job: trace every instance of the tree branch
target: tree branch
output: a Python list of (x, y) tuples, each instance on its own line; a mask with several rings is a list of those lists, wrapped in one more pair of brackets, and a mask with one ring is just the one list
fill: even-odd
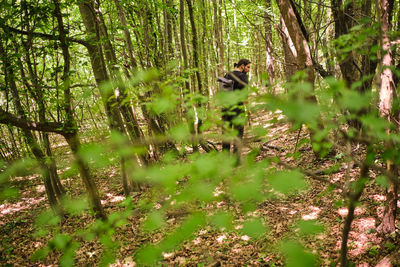
[(20, 128), (28, 130), (40, 131), (45, 132), (51, 132), (63, 135), (67, 134), (72, 131), (76, 131), (75, 129), (70, 129), (71, 131), (67, 130), (64, 124), (56, 122), (39, 122), (39, 123), (28, 121), (12, 114), (4, 110), (0, 107), (0, 123), (14, 126)]
[[(30, 32), (14, 28), (7, 25), (1, 24), (0, 27), (6, 32), (11, 32), (24, 35), (30, 35), (34, 37), (37, 37), (42, 38), (48, 40), (60, 41), (60, 37), (56, 35), (46, 34), (47, 33), (34, 32)], [(66, 37), (66, 40), (69, 42), (77, 43), (86, 47), (90, 44), (87, 41), (79, 39), (68, 37)]]

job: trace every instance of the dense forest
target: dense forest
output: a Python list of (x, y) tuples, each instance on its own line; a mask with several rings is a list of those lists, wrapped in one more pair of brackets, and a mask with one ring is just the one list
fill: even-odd
[[(397, 91), (400, 79), (400, 2), (392, 0), (329, 0), (135, 0), (0, 0), (0, 265), (5, 266), (235, 266), (400, 266), (400, 237), (397, 211), (400, 163), (400, 103)], [(227, 79), (234, 84), (229, 90), (223, 86)]]

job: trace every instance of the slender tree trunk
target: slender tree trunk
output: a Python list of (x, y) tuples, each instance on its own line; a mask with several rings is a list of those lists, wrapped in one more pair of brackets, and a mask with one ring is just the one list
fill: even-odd
[(174, 57), (173, 40), (173, 33), (172, 29), (173, 21), (173, 16), (172, 12), (173, 4), (173, 0), (166, 0), (166, 9), (165, 13), (166, 17), (165, 25), (166, 31), (165, 30), (166, 36), (166, 38), (165, 38), (167, 42), (166, 47), (167, 45), (167, 63)]
[(355, 188), (349, 192), (349, 199), (348, 214), (345, 220), (342, 235), (341, 249), (340, 260), (341, 264), (340, 266), (344, 267), (348, 266), (347, 254), (348, 246), (347, 248), (348, 238), (351, 229), (351, 225), (354, 218), (354, 212), (358, 201), (362, 194), (363, 190), (365, 186), (365, 181), (364, 179), (368, 178), (368, 172), (369, 168), (368, 165), (364, 164), (361, 169), (359, 180), (354, 183), (358, 184), (352, 188)]
[(202, 85), (199, 68), (199, 53), (197, 36), (197, 32), (195, 22), (193, 9), (192, 0), (186, 0), (188, 7), (190, 21), (192, 32), (193, 37), (192, 41), (193, 49), (193, 57), (194, 65), (197, 70), (196, 71), (196, 75), (199, 93), (205, 95), (202, 89)]
[[(42, 169), (43, 173), (43, 178), (45, 186), (46, 193), (51, 207), (57, 214), (62, 215), (63, 213), (61, 209), (60, 204), (57, 199), (51, 182), (49, 166), (46, 163), (46, 158), (44, 154), (31, 131), (26, 129), (22, 129), (23, 135), (33, 154), (38, 161)], [(3, 44), (0, 40), (0, 55), (3, 61), (5, 80), (7, 84), (11, 90), (12, 95), (14, 104), (18, 114), (21, 119), (25, 119), (27, 118), (22, 106), (21, 103), (16, 83), (14, 79), (14, 72), (12, 66), (8, 60), (8, 56)]]
[(132, 70), (136, 69), (138, 65), (137, 62), (135, 55), (132, 41), (130, 33), (128, 27), (124, 10), (123, 10), (121, 5), (120, 0), (114, 0), (115, 5), (117, 9), (119, 18), (122, 26), (125, 40), (125, 43), (127, 48), (129, 60), (129, 68)]
[(14, 134), (13, 127), (7, 125), (7, 129), (9, 133), (9, 136), (11, 141), (12, 153), (14, 156), (14, 158), (18, 158), (20, 157), (19, 150), (17, 143), (15, 139)]
[(209, 87), (208, 78), (209, 73), (208, 66), (208, 33), (208, 27), (207, 10), (205, 0), (201, 0), (201, 5), (200, 9), (202, 20), (201, 25), (203, 25), (202, 30), (202, 35), (201, 40), (202, 38), (203, 42), (200, 42), (202, 51), (202, 61), (201, 63), (204, 69), (203, 73), (204, 73), (203, 81), (205, 90), (203, 91), (208, 95), (212, 95), (212, 91)]
[[(379, 7), (379, 11), (381, 26), (381, 33), (382, 57), (382, 72), (380, 76), (380, 92), (379, 96), (380, 98), (379, 107), (380, 115), (385, 118), (390, 122), (391, 120), (392, 105), (395, 87), (392, 72), (390, 68), (393, 64), (392, 55), (390, 45), (390, 40), (388, 35), (389, 29), (389, 9), (390, 5), (388, 0), (378, 0)], [(395, 221), (397, 209), (397, 196), (398, 190), (397, 185), (392, 183), (392, 184), (387, 193), (387, 199), (383, 218), (381, 223), (378, 227), (377, 230), (383, 233), (393, 233), (396, 229)], [(394, 172), (398, 176), (397, 168), (393, 168), (390, 160), (387, 164), (388, 170)]]
[(93, 208), (96, 217), (105, 220), (106, 216), (102, 206), (97, 188), (91, 177), (90, 171), (88, 166), (82, 158), (79, 153), (80, 142), (77, 133), (70, 133), (64, 135), (65, 138), (75, 156), (75, 160), (78, 167), (80, 171), (80, 176), (83, 181), (89, 196), (89, 199)]
[[(101, 34), (106, 40), (105, 50), (109, 52), (106, 53), (106, 59), (109, 67), (109, 71), (114, 80), (120, 79), (118, 90), (117, 99), (119, 110), (126, 124), (127, 131), (133, 142), (137, 140), (142, 140), (142, 133), (138, 122), (135, 117), (129, 104), (128, 94), (123, 82), (114, 66), (116, 63), (116, 56), (114, 48), (109, 37), (107, 28), (104, 22), (101, 18), (103, 17), (99, 7), (97, 13), (101, 23)], [(133, 47), (130, 38), (130, 34), (127, 28), (125, 16), (118, 0), (114, 0), (118, 10), (120, 19), (124, 27), (125, 40), (128, 45), (128, 50), (131, 59), (132, 69), (136, 70), (137, 65), (133, 53)], [(121, 173), (123, 181), (123, 184), (127, 184), (127, 178), (125, 168), (126, 159), (121, 159)], [(147, 151), (144, 155), (140, 155), (143, 164), (148, 164), (149, 155)], [(126, 135), (123, 123), (121, 117), (121, 125), (117, 129), (122, 135)], [(124, 187), (125, 194), (128, 195), (130, 190)]]
[(218, 68), (218, 73), (217, 71), (218, 76), (223, 76), (225, 71), (224, 68), (224, 47), (223, 43), (222, 22), (222, 14), (221, 10), (222, 2), (221, 0), (217, 3), (217, 0), (213, 0), (214, 12), (214, 30), (216, 45), (215, 49), (216, 49), (218, 56), (218, 60), (217, 64)]
[[(305, 81), (309, 82), (312, 87), (314, 87), (314, 82), (315, 78), (313, 61), (311, 55), (310, 49), (304, 33), (305, 30), (301, 28), (290, 0), (277, 0), (281, 15), (286, 26), (291, 39), (295, 48), (297, 55), (295, 56), (298, 69), (304, 71), (307, 76)], [(310, 135), (311, 143), (315, 143), (315, 133), (317, 129), (310, 128)], [(315, 94), (311, 94), (306, 98), (311, 102), (317, 104), (317, 100)], [(319, 158), (323, 153), (327, 153), (327, 151), (314, 150), (314, 154)], [(319, 117), (317, 123), (317, 127), (320, 131), (325, 127), (322, 125), (322, 121)], [(325, 137), (319, 142), (327, 142)]]
[(103, 52), (99, 43), (100, 34), (100, 30), (97, 22), (98, 20), (95, 15), (95, 9), (93, 3), (88, 0), (79, 3), (79, 9), (84, 23), (86, 28), (89, 42), (87, 46), (88, 51), (91, 62), (92, 69), (95, 77), (96, 82), (100, 90), (100, 92), (109, 122), (110, 128), (112, 129), (116, 129), (122, 125), (122, 120), (118, 110), (118, 105), (115, 104), (115, 98), (112, 90), (108, 90), (102, 89), (102, 85), (109, 80), (104, 59)]
[[(275, 81), (274, 64), (275, 59), (274, 58), (273, 52), (272, 35), (271, 24), (270, 19), (267, 12), (266, 11), (264, 15), (265, 17), (264, 21), (265, 33), (265, 38), (266, 58), (266, 69), (269, 77), (269, 81), (271, 85), (273, 85)], [(265, 0), (266, 7), (267, 11), (271, 9), (271, 0)]]
[[(187, 70), (188, 68), (188, 59), (186, 46), (185, 35), (185, 14), (184, 16), (185, 7), (184, 0), (180, 0), (180, 39), (182, 55), (183, 60), (183, 64), (184, 70)], [(185, 82), (185, 87), (187, 91), (188, 93), (190, 89), (189, 83), (186, 80)]]
[[(32, 42), (28, 42), (24, 44), (26, 49), (26, 58), (29, 76), (30, 80), (33, 82), (33, 86), (30, 85), (26, 77), (21, 57), (17, 61), (19, 65), (22, 78), (27, 89), (31, 96), (35, 101), (38, 107), (39, 121), (43, 123), (47, 121), (46, 118), (46, 109), (45, 107), (43, 90), (39, 82), (40, 79), (32, 68), (32, 64), (30, 57), (29, 51), (33, 51)], [(60, 200), (64, 197), (66, 192), (62, 185), (57, 172), (57, 167), (54, 157), (53, 159), (48, 133), (43, 132), (38, 136), (40, 136), (42, 143), (46, 156), (46, 164), (49, 170), (50, 178), (53, 189), (57, 198)], [(28, 38), (32, 38), (32, 36), (28, 35)], [(33, 62), (34, 66), (37, 62)]]
[[(72, 109), (72, 99), (70, 89), (70, 56), (68, 44), (66, 41), (66, 32), (64, 26), (60, 7), (59, 0), (53, 0), (55, 5), (55, 14), (58, 24), (58, 28), (64, 63), (63, 75), (62, 76), (64, 97), (64, 101), (63, 105), (66, 116), (66, 125), (72, 129), (76, 129), (76, 124)], [(79, 153), (80, 143), (77, 132), (77, 130), (72, 130), (71, 132), (64, 134), (64, 136), (74, 154), (76, 162), (79, 168), (81, 177), (87, 190), (92, 205), (97, 217), (105, 220), (106, 216), (104, 212), (96, 186), (91, 177), (89, 168)]]

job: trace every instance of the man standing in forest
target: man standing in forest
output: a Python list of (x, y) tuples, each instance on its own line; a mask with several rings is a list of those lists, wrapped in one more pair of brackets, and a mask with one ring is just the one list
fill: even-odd
[[(244, 102), (239, 99), (235, 105), (231, 105), (222, 109), (222, 118), (224, 122), (223, 130), (224, 134), (227, 130), (232, 128), (237, 131), (236, 136), (242, 139), (244, 134), (244, 113)], [(224, 78), (233, 81), (232, 87), (232, 91), (242, 90), (247, 86), (248, 82), (248, 78), (247, 74), (250, 70), (250, 64), (251, 62), (247, 59), (240, 59), (238, 63), (234, 63), (235, 70), (226, 74)], [(222, 144), (222, 149), (226, 151), (230, 151), (230, 142), (224, 140)], [(237, 145), (234, 145), (234, 152), (238, 151)], [(239, 97), (242, 94), (238, 94)]]

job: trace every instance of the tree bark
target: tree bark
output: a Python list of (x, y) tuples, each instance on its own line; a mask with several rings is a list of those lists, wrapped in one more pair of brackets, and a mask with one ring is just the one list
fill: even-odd
[(202, 85), (199, 68), (199, 53), (197, 36), (197, 32), (195, 23), (193, 7), (192, 2), (192, 0), (186, 0), (188, 6), (189, 16), (192, 31), (193, 39), (192, 37), (193, 53), (193, 57), (194, 65), (197, 70), (196, 71), (196, 75), (198, 87), (198, 92), (203, 95), (205, 95), (202, 89)]
[[(335, 39), (345, 34), (348, 34), (350, 29), (353, 25), (352, 17), (354, 16), (354, 2), (349, 2), (344, 5), (343, 0), (331, 0), (332, 12), (335, 22)], [(340, 68), (343, 78), (346, 82), (348, 87), (351, 88), (352, 84), (359, 79), (360, 73), (356, 66), (356, 62), (354, 56), (353, 51), (350, 51), (343, 60), (339, 61)]]
[[(60, 40), (64, 62), (64, 67), (62, 76), (64, 96), (64, 110), (66, 114), (66, 124), (76, 129), (74, 126), (76, 125), (72, 109), (72, 101), (70, 89), (70, 56), (68, 44), (66, 41), (66, 32), (64, 26), (60, 7), (59, 0), (53, 0), (55, 5), (55, 13), (58, 24), (58, 30), (60, 34)], [(63, 134), (71, 149), (74, 154), (76, 162), (79, 168), (81, 177), (88, 192), (91, 203), (96, 214), (96, 217), (105, 220), (106, 216), (101, 203), (97, 188), (91, 177), (88, 165), (84, 161), (79, 153), (80, 143), (77, 132), (76, 130)]]
[(289, 0), (277, 0), (278, 5), (289, 34), (295, 48), (297, 55), (295, 56), (298, 70), (304, 70), (307, 75), (307, 81), (313, 85), (315, 76), (313, 66), (310, 49), (307, 43), (307, 41), (297, 20), (296, 16)]
[(354, 218), (354, 213), (356, 205), (358, 201), (362, 194), (363, 190), (365, 186), (365, 180), (368, 176), (369, 166), (364, 163), (361, 169), (359, 178), (354, 184), (354, 189), (349, 192), (349, 197), (348, 214), (345, 220), (342, 235), (341, 249), (340, 258), (341, 265), (340, 266), (344, 267), (348, 267), (347, 253), (348, 247), (347, 249), (348, 237), (351, 229), (351, 225)]
[(292, 41), (289, 34), (285, 23), (282, 16), (281, 15), (280, 22), (280, 29), (279, 31), (282, 42), (284, 53), (284, 61), (285, 59), (284, 70), (285, 76), (287, 81), (290, 81), (291, 78), (296, 72), (298, 70), (296, 60), (297, 62), (297, 53), (295, 49)]
[(221, 9), (222, 5), (222, 1), (220, 0), (219, 0), (217, 4), (217, 0), (213, 0), (214, 14), (214, 34), (216, 45), (215, 49), (216, 49), (218, 56), (218, 60), (217, 64), (218, 68), (218, 73), (217, 71), (218, 76), (222, 76), (225, 74), (224, 65), (224, 46), (223, 42), (222, 23), (222, 13)]
[[(379, 11), (381, 26), (381, 32), (382, 58), (382, 72), (380, 76), (381, 81), (379, 99), (380, 97), (379, 108), (380, 115), (385, 118), (390, 122), (392, 109), (393, 97), (395, 87), (393, 78), (393, 74), (390, 68), (393, 64), (392, 59), (392, 55), (390, 45), (390, 40), (388, 35), (389, 29), (389, 0), (379, 0)], [(383, 218), (381, 224), (378, 226), (377, 230), (383, 233), (393, 233), (396, 229), (395, 221), (397, 209), (397, 193), (398, 189), (396, 184), (392, 183), (390, 188), (387, 193), (387, 199)], [(397, 173), (397, 168), (392, 168), (390, 160), (387, 163), (388, 170)]]
[[(274, 58), (273, 52), (272, 35), (271, 24), (270, 19), (267, 12), (264, 13), (265, 18), (264, 21), (265, 35), (266, 61), (266, 69), (269, 77), (269, 81), (271, 85), (273, 85), (275, 81), (274, 64), (275, 59)], [(265, 0), (265, 5), (267, 10), (271, 9), (271, 0)]]
[[(38, 144), (36, 139), (30, 130), (22, 127), (22, 132), (27, 144), (30, 146), (31, 151), (38, 161), (43, 171), (43, 177), (45, 188), (46, 194), (48, 198), (51, 208), (59, 215), (64, 215), (60, 205), (59, 201), (58, 201), (52, 185), (50, 173), (50, 167), (46, 163), (46, 159), (45, 155)], [(20, 98), (18, 92), (17, 86), (14, 77), (14, 73), (13, 68), (8, 59), (7, 53), (3, 45), (2, 41), (0, 41), (0, 55), (3, 61), (5, 80), (11, 91), (12, 96), (15, 107), (17, 111), (18, 116), (22, 119), (26, 120), (26, 115), (21, 104)]]

